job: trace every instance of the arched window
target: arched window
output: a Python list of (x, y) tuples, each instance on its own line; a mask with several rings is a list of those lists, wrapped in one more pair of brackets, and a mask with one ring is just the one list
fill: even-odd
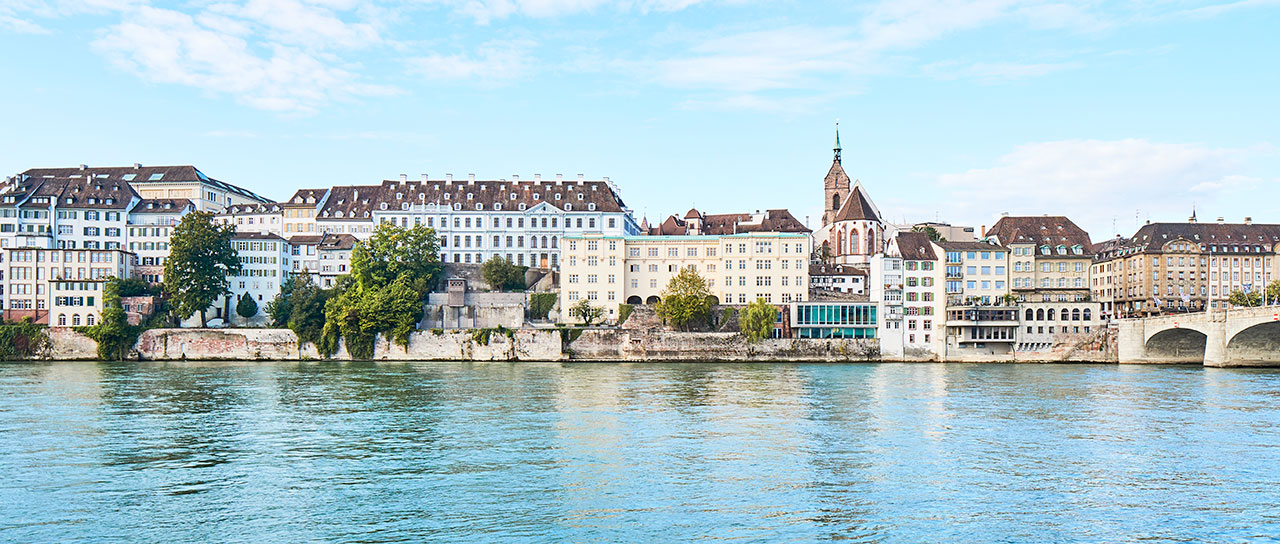
[(838, 192), (833, 194), (832, 201), (832, 205), (831, 209), (834, 211), (838, 211), (840, 206), (840, 196)]
[(840, 255), (844, 254), (844, 235), (843, 231), (837, 231), (836, 236), (836, 255)]
[(1034, 310), (1028, 308), (1025, 313), (1025, 319), (1026, 321), (1030, 321), (1034, 320)]
[(875, 253), (876, 244), (875, 243), (875, 232), (874, 227), (870, 227), (867, 231), (867, 242), (865, 248), (865, 252), (869, 255)]
[(1079, 321), (1080, 319), (1080, 311), (1078, 308), (1072, 310), (1072, 321)]
[(1069, 318), (1069, 313), (1068, 309), (1064, 308), (1060, 311), (1060, 319), (1066, 322)]
[(1083, 310), (1083, 320), (1086, 321), (1090, 321), (1091, 319), (1091, 310), (1087, 308)]
[(58, 325), (61, 326), (66, 326), (66, 316), (67, 315), (63, 314), (58, 316)]
[(86, 324), (89, 326), (94, 326), (95, 324), (95, 319), (96, 315), (90, 314), (86, 316)]
[(848, 244), (849, 244), (848, 253), (851, 254), (859, 254), (859, 246), (860, 234), (857, 229), (855, 229), (849, 233)]
[(1044, 310), (1045, 309), (1037, 309), (1036, 311), (1037, 321), (1043, 321), (1045, 317)]
[(544, 248), (548, 248), (548, 237), (544, 235), (541, 240), (541, 247)]
[(72, 322), (73, 326), (80, 326), (81, 324), (81, 319), (79, 314), (74, 314), (72, 317)]
[(1052, 322), (1055, 318), (1055, 310), (1051, 308), (1047, 310), (1047, 320)]
[(556, 236), (552, 236), (551, 239), (551, 248), (558, 248), (558, 237)]

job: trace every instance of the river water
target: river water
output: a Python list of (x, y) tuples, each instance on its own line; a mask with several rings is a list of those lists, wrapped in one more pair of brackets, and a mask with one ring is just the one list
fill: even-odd
[(54, 363), (0, 365), (0, 542), (802, 542), (841, 540), (857, 542), (1280, 542), (1280, 371), (1147, 366), (898, 364), (794, 365), (412, 363), (408, 364), (271, 363), (159, 364)]

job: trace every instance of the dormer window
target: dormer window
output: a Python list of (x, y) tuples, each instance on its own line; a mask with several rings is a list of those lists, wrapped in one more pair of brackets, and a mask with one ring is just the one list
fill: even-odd
[(409, 210), (410, 206), (409, 203), (406, 202), (401, 204), (401, 209), (404, 210)]
[(473, 198), (473, 193), (468, 193), (467, 192), (466, 197), (468, 200), (472, 200)]
[(461, 210), (461, 204), (459, 203), (454, 203), (453, 208), (455, 210)]
[(524, 211), (526, 209), (526, 205), (525, 203), (521, 203), (517, 206), (520, 211)]
[(579, 200), (583, 200), (584, 198), (584, 197), (583, 193), (577, 193), (577, 199)]
[(512, 200), (516, 200), (517, 196), (516, 193), (512, 192), (511, 194), (510, 192), (509, 199)]
[(496, 211), (500, 211), (502, 210), (502, 206), (501, 203), (495, 203), (494, 206), (494, 210)]
[(593, 203), (588, 203), (588, 210), (594, 211), (595, 209), (595, 204)]
[(397, 192), (395, 196), (395, 197), (397, 200), (402, 199), (403, 195), (402, 193), (398, 192)]
[(338, 211), (335, 213), (335, 217), (340, 218), (344, 217), (343, 216), (343, 212), (342, 211)]
[(572, 211), (572, 204), (570, 203), (566, 203), (564, 207), (565, 211)]
[(535, 200), (539, 200), (540, 198), (540, 194), (538, 193), (533, 193), (532, 197), (534, 201)]
[(387, 204), (384, 202), (385, 203), (380, 203), (380, 209), (383, 210), (387, 210), (388, 208)]
[(446, 200), (450, 200), (451, 196), (449, 193), (445, 193), (442, 197)]
[(478, 203), (476, 205), (475, 203), (475, 208), (478, 212), (479, 211), (483, 209), (483, 204)]
[(557, 201), (561, 200), (562, 196), (560, 193), (556, 193), (553, 198)]

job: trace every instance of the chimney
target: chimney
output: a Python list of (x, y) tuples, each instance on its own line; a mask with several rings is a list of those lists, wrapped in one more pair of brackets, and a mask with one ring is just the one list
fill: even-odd
[(1223, 217), (1219, 217), (1216, 219), (1217, 223), (1222, 224), (1224, 223), (1224, 219)]
[(134, 165), (133, 166), (135, 170), (139, 169), (142, 167), (141, 163), (134, 163)]
[(513, 173), (512, 181), (515, 182), (519, 182), (519, 175), (514, 175)]
[(1009, 216), (1009, 212), (1002, 212), (1001, 215), (1001, 217), (1007, 217)]
[(534, 177), (535, 182), (540, 182), (541, 180), (541, 174), (535, 174), (535, 179)]
[(1252, 223), (1252, 218), (1250, 217), (1245, 217), (1244, 220), (1244, 224), (1247, 225), (1251, 225)]
[(446, 183), (448, 183), (452, 181), (453, 177), (451, 173), (446, 173), (445, 178)]
[(580, 183), (584, 181), (584, 174), (580, 173), (577, 176), (578, 180)]
[(561, 174), (557, 174), (556, 177), (557, 182), (562, 182), (563, 180), (563, 175)]
[(980, 228), (980, 238), (985, 238), (986, 236), (986, 228), (984, 224)]
[(400, 181), (402, 182), (406, 182), (407, 180), (407, 174), (403, 173), (401, 174), (400, 175)]
[(353, 201), (358, 200), (359, 198), (358, 188), (357, 190), (353, 190)]
[(87, 170), (87, 165), (85, 164), (81, 164), (80, 163), (79, 168), (81, 171)]
[(604, 182), (608, 183), (610, 182), (610, 178), (607, 176), (605, 176), (602, 178)]
[(428, 174), (424, 173), (421, 175), (421, 179), (424, 183), (428, 181)]
[(475, 180), (475, 174), (473, 173), (469, 173), (468, 176), (468, 181), (470, 182), (474, 182)]

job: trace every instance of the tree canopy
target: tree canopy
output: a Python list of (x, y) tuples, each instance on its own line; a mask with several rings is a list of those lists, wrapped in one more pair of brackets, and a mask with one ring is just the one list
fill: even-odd
[(740, 330), (750, 343), (756, 343), (770, 336), (777, 318), (778, 309), (761, 298), (757, 298), (754, 302), (750, 303), (742, 312), (739, 319)]
[(706, 280), (691, 268), (685, 268), (669, 281), (656, 308), (657, 315), (673, 327), (688, 331), (690, 326), (707, 320), (710, 314), (710, 294)]
[(252, 295), (247, 291), (239, 300), (236, 307), (237, 314), (246, 319), (252, 318), (258, 314), (259, 308)]
[(582, 320), (584, 326), (589, 326), (603, 317), (604, 312), (604, 308), (591, 305), (589, 299), (583, 298), (576, 304), (570, 308), (570, 315)]
[(142, 328), (129, 324), (121, 302), (121, 292), (133, 293), (137, 286), (132, 280), (125, 280), (115, 277), (110, 277), (104, 288), (103, 307), (98, 324), (80, 329), (97, 342), (98, 358), (106, 360), (123, 360), (133, 347)]
[(916, 226), (911, 229), (914, 232), (926, 234), (932, 242), (944, 242), (948, 241), (932, 226)]
[(525, 275), (527, 267), (514, 264), (510, 260), (503, 257), (495, 256), (486, 261), (481, 267), (482, 278), (495, 290), (525, 290)]
[(300, 342), (319, 343), (325, 322), (325, 306), (334, 291), (322, 289), (314, 283), (310, 274), (305, 272), (291, 275), (282, 285), (280, 294), (266, 305), (266, 312), (270, 317), (272, 326), (290, 328), (299, 338)]
[(415, 330), (424, 313), (423, 305), (442, 268), (438, 253), (439, 245), (434, 229), (421, 226), (403, 228), (382, 222), (368, 240), (357, 243), (353, 250), (350, 279), (340, 281), (334, 290), (336, 295), (325, 303), (323, 332), (317, 346), (322, 354), (329, 355), (336, 352), (339, 338), (345, 339), (348, 353), (357, 358), (368, 358), (373, 355), (374, 341), (379, 333), (386, 335), (398, 344), (407, 345), (410, 332)]
[(239, 272), (241, 268), (237, 252), (231, 242), (235, 229), (234, 225), (216, 225), (213, 221), (213, 214), (208, 212), (194, 212), (186, 215), (175, 228), (170, 239), (170, 253), (165, 265), (164, 278), (165, 292), (179, 318), (185, 319), (199, 312), (202, 327), (207, 325), (207, 310), (217, 297), (228, 294), (229, 280), (227, 275)]

